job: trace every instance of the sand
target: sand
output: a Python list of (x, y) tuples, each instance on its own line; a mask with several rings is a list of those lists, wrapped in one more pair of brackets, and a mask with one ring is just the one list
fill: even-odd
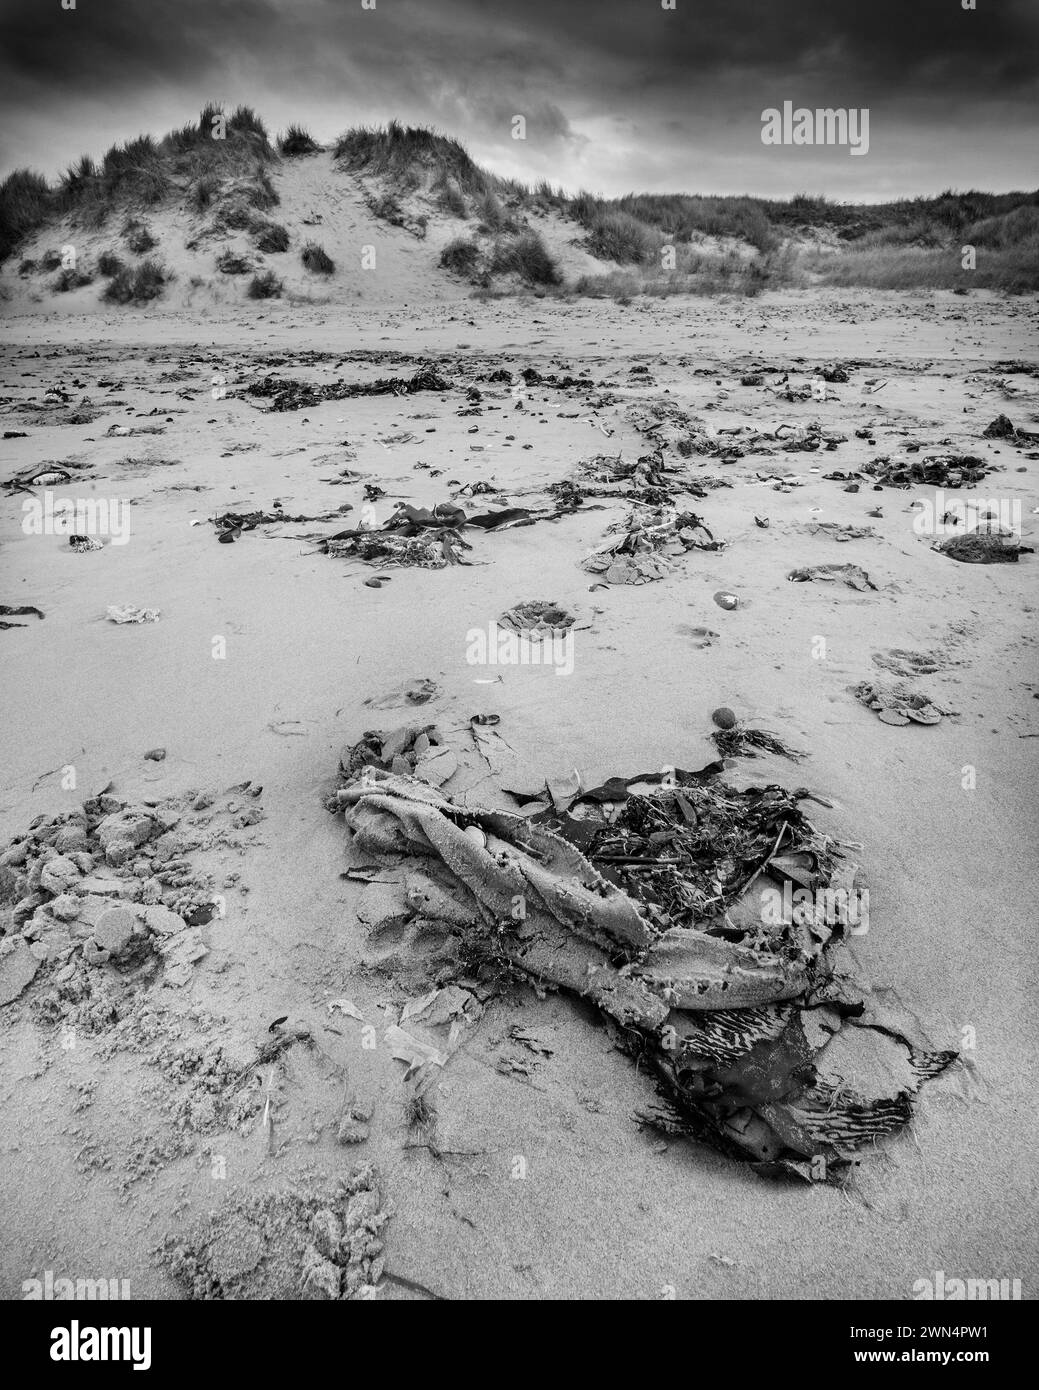
[[(334, 1183), (359, 1162), (374, 1164), (387, 1208), (385, 1297), (518, 1298), (907, 1298), (922, 1277), (1017, 1277), (1035, 1291), (1034, 957), (1027, 914), (1033, 880), (1039, 676), (1035, 666), (1033, 555), (1012, 566), (960, 566), (913, 532), (911, 502), (934, 488), (848, 492), (821, 477), (913, 439), (999, 464), (973, 495), (1021, 501), (1026, 540), (1039, 499), (1028, 450), (979, 436), (1000, 412), (1028, 430), (1039, 416), (1036, 377), (995, 364), (1038, 360), (1034, 300), (842, 293), (618, 304), (527, 299), (367, 308), (227, 305), (218, 313), (21, 314), (5, 322), (4, 427), (29, 433), (3, 443), (4, 477), (44, 460), (85, 460), (88, 496), (132, 499), (130, 542), (76, 555), (63, 536), (22, 534), (22, 492), (0, 498), (0, 602), (37, 605), (47, 616), (3, 633), (3, 840), (112, 783), (121, 799), (260, 784), (265, 817), (238, 846), (211, 850), (213, 872), (241, 874), (187, 986), (157, 989), (170, 1012), (168, 1037), (110, 1053), (103, 1032), (62, 1049), (59, 1030), (34, 1021), (31, 989), (0, 1012), (1, 1295), (43, 1272), (126, 1278), (141, 1298), (186, 1296), (154, 1250), (208, 1212), (270, 1192)], [(941, 1046), (964, 1047), (963, 1061), (925, 1089), (912, 1129), (870, 1155), (848, 1189), (776, 1185), (697, 1144), (660, 1141), (632, 1121), (650, 1091), (584, 1004), (519, 988), (492, 1002), (443, 1072), (438, 1089), (440, 1158), (408, 1143), (401, 1064), (327, 1004), (346, 997), (371, 1019), (408, 997), (357, 915), (364, 886), (343, 879), (345, 832), (323, 806), (343, 745), (412, 716), (404, 709), (373, 712), (363, 701), (424, 676), (442, 691), (420, 714), (450, 728), (489, 708), (548, 772), (577, 768), (587, 786), (636, 768), (710, 761), (710, 710), (725, 704), (810, 754), (799, 767), (769, 756), (741, 766), (746, 778), (808, 786), (833, 803), (817, 823), (860, 845), (871, 888), (871, 929), (853, 945), (862, 979), (897, 996)], [(703, 464), (735, 484), (689, 502), (728, 548), (690, 556), (663, 582), (595, 591), (580, 564), (621, 506), (487, 535), (470, 531), (472, 568), (395, 569), (382, 589), (365, 587), (371, 568), (320, 554), (306, 539), (353, 523), (363, 504), (362, 483), (331, 484), (344, 467), (380, 483), (379, 521), (397, 499), (427, 506), (491, 475), (513, 502), (595, 453), (644, 453), (624, 406), (663, 393), (714, 428), (813, 419), (850, 436), (838, 450)], [(507, 386), (486, 386), (481, 417), (458, 417), (463, 394), (363, 397), (272, 415), (235, 391), (272, 357), (271, 372), (323, 382), (410, 373), (428, 357), (452, 380), (495, 369), (589, 373), (617, 399), (590, 411), (576, 394), (533, 387), (519, 412)], [(183, 1081), (155, 1059), (184, 1047), (254, 1049), (283, 1014), (316, 1042), (286, 1053), (276, 1079), (275, 1144), (254, 1113), (239, 1130), (187, 1130), (177, 1116)], [(584, 615), (572, 676), (535, 668), (485, 670), (466, 663), (466, 633), (530, 598), (552, 599)], [(888, 675), (872, 658), (893, 648), (941, 653), (943, 668), (918, 683), (956, 713), (934, 727), (883, 725), (848, 689)], [(823, 404), (786, 402), (738, 380), (756, 361), (788, 367), (795, 383), (834, 358), (852, 366)], [(273, 505), (295, 515), (355, 508), (346, 521), (268, 526), (220, 546), (208, 517)], [(22, 424), (15, 403), (55, 386), (104, 408), (90, 424)], [(785, 582), (792, 567), (826, 562), (863, 564), (877, 592)], [(344, 1148), (335, 1139), (345, 1095), (365, 1095), (374, 1107), (367, 1142)], [(517, 1022), (552, 1050), (524, 1075), (498, 1070)], [(816, 520), (875, 526), (876, 537), (839, 544), (805, 530)], [(158, 623), (120, 626), (105, 620), (108, 604), (158, 608)], [(755, 476), (775, 464), (802, 480), (783, 492)], [(164, 424), (163, 434), (106, 437), (111, 424)], [(693, 625), (720, 634), (703, 649), (681, 630)], [(731, 613), (712, 602), (722, 588), (741, 598)], [(853, 435), (873, 424), (876, 449)], [(212, 399), (218, 373), (232, 394)]]

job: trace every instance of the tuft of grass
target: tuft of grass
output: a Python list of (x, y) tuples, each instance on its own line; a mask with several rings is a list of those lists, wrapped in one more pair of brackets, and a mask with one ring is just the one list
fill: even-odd
[(201, 214), (209, 208), (215, 199), (219, 191), (221, 181), (215, 173), (204, 173), (195, 179), (192, 185), (190, 195), (190, 202), (196, 212)]
[(588, 248), (597, 258), (616, 261), (620, 264), (647, 264), (656, 256), (663, 241), (661, 234), (630, 213), (623, 211), (599, 212), (593, 219), (588, 240)]
[(415, 180), (418, 170), (430, 184), (451, 180), (464, 193), (471, 196), (481, 195), (493, 186), (493, 181), (473, 160), (460, 143), (431, 129), (405, 126), (392, 120), (385, 128), (357, 127), (344, 133), (334, 145), (334, 156), (352, 171), (363, 171), (388, 178), (394, 186), (403, 189), (417, 186)]
[(107, 251), (102, 253), (98, 259), (98, 269), (100, 274), (105, 277), (111, 277), (120, 273), (125, 269), (125, 263), (113, 252)]
[(464, 196), (457, 183), (448, 178), (444, 178), (435, 189), (438, 207), (449, 215), (459, 219), (466, 219), (468, 215), (468, 207)]
[(280, 297), (283, 291), (283, 283), (272, 271), (268, 270), (253, 276), (248, 288), (248, 297), (255, 299), (266, 299)]
[(162, 264), (149, 258), (136, 267), (125, 267), (111, 278), (101, 297), (107, 302), (123, 304), (146, 302), (159, 297), (171, 277)]
[(249, 273), (253, 268), (249, 260), (243, 257), (236, 255), (231, 250), (225, 250), (217, 259), (217, 268), (221, 273), (231, 275), (241, 275)]
[(61, 267), (61, 254), (53, 249), (46, 252), (40, 259), (38, 263), (38, 270), (48, 273)]
[(34, 273), (38, 267), (38, 263), (32, 259), (25, 259), (19, 264), (18, 273), (23, 276)]
[(280, 196), (275, 189), (269, 174), (262, 165), (257, 165), (252, 181), (246, 186), (245, 195), (250, 206), (256, 209), (265, 210), (280, 204)]
[(90, 274), (78, 269), (68, 267), (63, 269), (52, 283), (51, 289), (55, 292), (67, 292), (92, 283), (94, 277)]
[(310, 134), (305, 128), (292, 123), (278, 139), (278, 150), (285, 157), (298, 157), (320, 152), (322, 147)]
[(0, 260), (6, 259), (21, 240), (41, 227), (54, 211), (54, 196), (45, 179), (33, 171), (25, 168), (13, 171), (0, 185)]
[(480, 249), (475, 241), (460, 237), (452, 240), (446, 244), (441, 252), (438, 263), (442, 267), (456, 274), (469, 278), (474, 278), (480, 259)]
[(301, 260), (306, 269), (312, 272), (327, 275), (333, 274), (335, 269), (334, 263), (321, 246), (314, 241), (306, 244), (301, 253)]
[(286, 228), (279, 224), (269, 222), (255, 224), (252, 229), (256, 237), (256, 246), (262, 253), (278, 253), (287, 251), (289, 246), (289, 235)]
[(131, 252), (136, 255), (142, 255), (153, 249), (158, 244), (149, 227), (137, 218), (129, 218), (123, 223), (122, 234)]
[(524, 231), (510, 238), (501, 238), (495, 243), (490, 264), (490, 271), (497, 274), (517, 274), (526, 284), (540, 286), (552, 286), (561, 283), (561, 276), (555, 262), (540, 235), (534, 231)]
[(383, 220), (394, 226), (403, 226), (405, 222), (405, 215), (398, 198), (392, 194), (387, 192), (376, 198), (372, 199), (369, 205), (369, 209), (376, 218)]

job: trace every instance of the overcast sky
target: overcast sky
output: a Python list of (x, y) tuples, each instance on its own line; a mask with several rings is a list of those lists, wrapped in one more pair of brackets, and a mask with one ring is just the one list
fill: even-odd
[[(209, 99), (254, 105), (273, 130), (296, 120), (327, 141), (350, 125), (389, 120), (433, 125), (463, 141), (477, 160), (499, 173), (615, 195), (632, 190), (737, 193), (782, 197), (800, 191), (864, 201), (974, 187), (996, 191), (1039, 187), (1039, 0), (977, 0), (977, 10), (963, 10), (963, 0), (678, 0), (666, 11), (659, 0), (376, 0), (374, 11), (355, 0), (70, 0), (0, 0), (0, 173), (26, 164), (53, 175), (83, 152), (97, 155), (115, 141), (184, 124)], [(836, 146), (766, 146), (761, 141), (762, 111), (790, 100), (795, 106), (869, 109), (869, 152), (860, 158)], [(526, 118), (526, 140), (512, 139), (512, 117)]]

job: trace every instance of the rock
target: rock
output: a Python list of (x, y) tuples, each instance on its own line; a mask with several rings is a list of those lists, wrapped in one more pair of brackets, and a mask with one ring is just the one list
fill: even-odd
[(322, 1257), (313, 1246), (308, 1246), (304, 1254), (303, 1271), (301, 1282), (301, 1296), (308, 1300), (338, 1300), (340, 1296), (340, 1269), (329, 1260)]
[(737, 725), (737, 720), (733, 711), (727, 707), (719, 707), (712, 712), (712, 720), (717, 727), (724, 730), (728, 730), (733, 728)]
[(29, 950), (37, 962), (42, 963), (46, 962), (48, 958), (48, 949), (46, 945), (39, 941), (33, 941), (29, 946)]
[(94, 895), (104, 895), (112, 897), (120, 896), (124, 880), (117, 878), (89, 875), (78, 882), (75, 886), (77, 892), (81, 894)]
[(149, 930), (163, 937), (168, 937), (184, 929), (185, 924), (183, 919), (177, 914), (161, 904), (149, 904), (139, 908), (139, 914)]
[(310, 1222), (310, 1234), (317, 1250), (322, 1257), (331, 1260), (336, 1256), (342, 1235), (341, 1225), (333, 1211), (323, 1207), (314, 1213)]
[(83, 958), (89, 965), (100, 966), (107, 963), (110, 959), (108, 951), (103, 949), (98, 948), (89, 940), (84, 943), (83, 952)]
[(165, 939), (158, 946), (159, 954), (163, 957), (165, 966), (163, 979), (165, 983), (177, 987), (183, 986), (192, 978), (192, 965), (208, 954), (208, 948), (203, 941), (200, 928), (188, 928), (177, 936)]
[(26, 841), (9, 846), (0, 857), (0, 868), (8, 868), (19, 867), (25, 863), (28, 851), (28, 845)]
[[(142, 811), (126, 808), (104, 818), (99, 824), (96, 831), (97, 838), (105, 852), (106, 861), (110, 864), (124, 863), (131, 854), (149, 839), (154, 829), (154, 823), (150, 816)], [(114, 850), (118, 857), (113, 857)]]
[(144, 754), (144, 759), (159, 762), (164, 760), (166, 756), (166, 749), (161, 747), (148, 750)]
[(378, 1216), (380, 1212), (380, 1198), (378, 1192), (366, 1188), (350, 1198), (345, 1214), (344, 1227), (347, 1236), (353, 1235), (361, 1226)]
[(39, 961), (34, 955), (31, 948), (22, 941), (8, 938), (12, 943), (11, 947), (0, 956), (0, 1007), (8, 1004), (18, 997), (33, 980), (39, 967)]
[(36, 954), (37, 948), (41, 948), (43, 952), (42, 956), (37, 957), (42, 960), (57, 960), (73, 948), (73, 939), (69, 931), (60, 927), (51, 927), (41, 933), (39, 938), (30, 949)]
[(49, 905), (51, 914), (60, 921), (65, 922), (71, 921), (79, 915), (82, 899), (71, 893), (64, 893), (53, 899)]
[(63, 826), (54, 839), (54, 847), (61, 854), (67, 854), (73, 851), (86, 851), (89, 843), (85, 828), (77, 824)]
[(94, 927), (93, 936), (98, 948), (108, 952), (111, 957), (118, 959), (124, 954), (129, 946), (133, 936), (134, 916), (129, 909), (122, 907), (115, 907), (103, 913)]
[(368, 1139), (371, 1106), (362, 1106), (355, 1103), (347, 1107), (340, 1120), (337, 1132), (337, 1142), (343, 1146), (362, 1143)]
[(12, 917), (15, 925), (19, 926), (32, 917), (37, 908), (47, 902), (43, 893), (34, 892), (17, 901), (12, 910)]
[(59, 895), (64, 893), (66, 889), (80, 880), (81, 876), (79, 869), (71, 859), (59, 854), (49, 860), (43, 865), (40, 875), (40, 886), (48, 892)]

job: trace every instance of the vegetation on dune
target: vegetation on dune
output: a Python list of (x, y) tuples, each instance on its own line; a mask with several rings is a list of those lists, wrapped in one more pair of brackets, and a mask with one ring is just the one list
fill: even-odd
[(157, 242), (149, 227), (138, 218), (127, 218), (122, 228), (122, 234), (131, 252), (136, 255), (142, 255), (155, 248)]
[(171, 277), (161, 263), (151, 259), (147, 259), (135, 267), (124, 267), (111, 278), (101, 297), (107, 302), (121, 304), (148, 302), (159, 297)]
[[(1013, 293), (1039, 288), (1039, 193), (965, 191), (874, 205), (840, 204), (803, 192), (787, 200), (636, 193), (606, 200), (587, 192), (568, 193), (544, 180), (532, 185), (492, 176), (478, 166), (460, 143), (434, 130), (391, 122), (385, 127), (354, 127), (335, 141), (334, 156), (341, 169), (381, 181), (365, 198), (374, 217), (422, 236), (427, 218), (402, 201), (419, 192), (449, 216), (474, 222), (477, 240), (455, 240), (441, 253), (441, 266), (487, 286), (491, 274), (517, 274), (527, 285), (558, 285), (560, 275), (544, 242), (528, 223), (543, 216), (564, 218), (584, 228), (584, 247), (598, 259), (615, 263), (623, 275), (585, 277), (577, 291), (590, 294), (757, 293), (764, 287), (816, 284), (900, 289), (989, 288)], [(147, 134), (113, 146), (97, 161), (85, 155), (52, 184), (30, 169), (15, 170), (0, 185), (0, 261), (48, 223), (67, 217), (72, 227), (100, 227), (116, 211), (124, 218), (128, 249), (140, 257), (156, 245), (140, 214), (175, 198), (195, 213), (212, 217), (212, 230), (249, 232), (263, 253), (288, 250), (288, 232), (262, 215), (280, 202), (271, 175), (272, 162), (319, 152), (322, 148), (302, 125), (291, 124), (274, 144), (256, 110), (242, 104), (230, 111), (210, 101), (196, 119), (158, 139)], [(22, 274), (60, 269), (60, 259), (22, 260)], [(977, 269), (962, 270), (960, 264), (962, 245), (977, 248)], [(309, 269), (330, 275), (332, 265), (308, 264)]]
[(490, 263), (490, 272), (498, 274), (516, 274), (527, 284), (534, 286), (553, 286), (561, 283), (561, 276), (554, 260), (540, 235), (534, 231), (524, 231), (514, 236), (501, 238), (495, 243)]
[(334, 263), (321, 246), (311, 241), (303, 249), (301, 253), (301, 259), (306, 269), (312, 272), (327, 275), (333, 274), (335, 269)]
[(272, 271), (268, 270), (253, 276), (248, 288), (248, 297), (255, 299), (265, 299), (281, 297), (283, 289), (283, 283)]
[(229, 275), (241, 275), (249, 273), (254, 267), (247, 258), (237, 255), (229, 250), (225, 250), (217, 259), (217, 268), (221, 273)]
[(288, 250), (290, 238), (286, 228), (282, 225), (271, 222), (256, 222), (251, 229), (254, 233), (257, 249), (265, 253), (280, 253)]
[(98, 269), (100, 274), (107, 278), (118, 274), (125, 269), (125, 264), (120, 257), (113, 252), (107, 251), (101, 254), (98, 259)]
[(438, 262), (441, 267), (453, 273), (469, 278), (473, 278), (480, 262), (480, 248), (474, 240), (459, 237), (451, 240), (442, 250)]
[(278, 139), (278, 149), (280, 154), (286, 157), (299, 157), (319, 152), (323, 148), (310, 134), (304, 127), (292, 123)]
[(67, 267), (61, 271), (52, 284), (51, 288), (55, 292), (67, 292), (91, 284), (94, 276), (77, 268)]
[(465, 195), (480, 196), (493, 187), (493, 179), (475, 163), (460, 143), (431, 129), (404, 126), (395, 120), (383, 128), (358, 127), (345, 132), (335, 143), (334, 156), (350, 170), (384, 177), (391, 183), (406, 190), (414, 187), (416, 170), (425, 170), (432, 184), (451, 182)]

